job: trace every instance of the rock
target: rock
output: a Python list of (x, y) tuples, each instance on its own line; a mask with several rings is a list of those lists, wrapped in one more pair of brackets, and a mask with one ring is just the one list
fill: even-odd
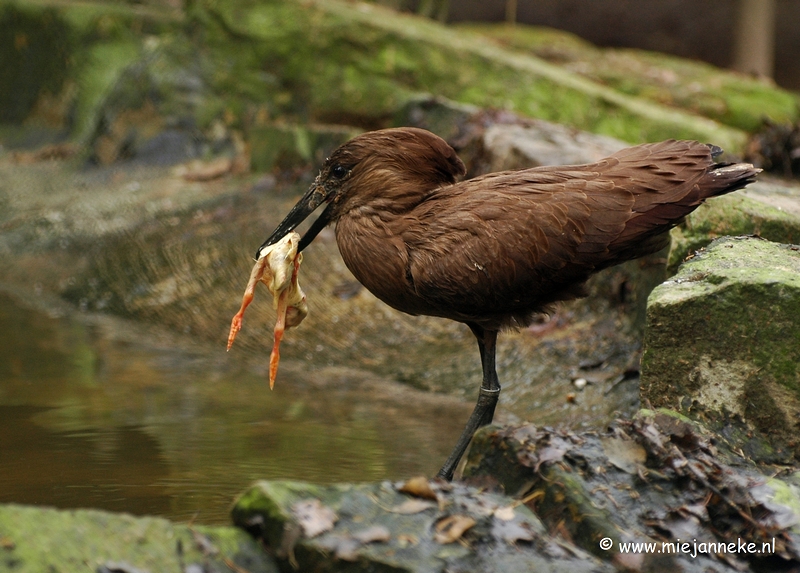
[(438, 135), (459, 149), (464, 147), (467, 142), (462, 141), (464, 137), (471, 138), (472, 133), (479, 128), (475, 120), (481, 110), (476, 106), (456, 102), (443, 97), (424, 94), (419, 96), (410, 98), (396, 113), (393, 122), (394, 126), (413, 126), (428, 130)]
[(65, 510), (9, 504), (0, 506), (0, 572), (34, 572), (59, 571), (64, 573), (79, 572), (121, 572), (204, 571), (210, 573), (227, 573), (232, 570), (254, 573), (277, 573), (277, 567), (253, 539), (240, 529), (228, 526), (195, 526), (172, 523), (162, 518), (140, 517), (94, 510)]
[(491, 23), (468, 23), (456, 25), (460, 29), (470, 30), (489, 37), (506, 47), (531, 53), (545, 60), (559, 65), (585, 78), (628, 94), (656, 103), (686, 110), (747, 131), (758, 129), (766, 116), (779, 123), (797, 121), (800, 113), (798, 95), (788, 90), (778, 89), (761, 79), (720, 69), (703, 62), (650, 51), (620, 48), (600, 48), (567, 32), (545, 27)]
[(456, 149), (467, 167), (467, 178), (490, 172), (521, 169), (540, 166), (590, 163), (603, 158), (629, 145), (623, 141), (606, 136), (597, 135), (544, 120), (533, 119), (508, 111), (482, 109), (440, 97), (426, 95), (411, 99), (395, 117), (395, 126), (408, 125), (430, 130), (446, 140)]
[[(642, 410), (630, 421), (619, 421), (605, 433), (574, 433), (524, 425), (490, 426), (479, 430), (472, 443), (462, 476), (467, 483), (500, 486), (505, 492), (523, 500), (550, 529), (584, 549), (624, 570), (705, 572), (710, 571), (775, 570), (800, 564), (800, 492), (797, 472), (787, 471), (774, 478), (775, 468), (766, 466), (758, 471), (750, 461), (735, 453), (740, 443), (730, 442), (674, 412)], [(765, 555), (728, 549), (742, 541), (753, 543), (752, 550)], [(725, 549), (711, 548), (710, 543), (726, 543)], [(677, 549), (681, 541), (689, 545)]]
[(569, 572), (613, 570), (564, 540), (556, 540), (546, 533), (540, 521), (523, 505), (505, 496), (484, 492), (476, 488), (433, 480), (420, 490), (419, 483), (424, 477), (405, 483), (319, 486), (297, 482), (264, 481), (256, 483), (238, 499), (233, 509), (234, 521), (261, 539), (276, 556), (282, 568), (293, 567), (301, 571), (327, 571), (460, 572), (557, 571)]
[(542, 166), (593, 163), (629, 145), (624, 142), (610, 137), (592, 134), (545, 121), (530, 121), (528, 125), (495, 124), (487, 128), (484, 134), (484, 146), (491, 158), (489, 171), (497, 171)]
[(156, 44), (138, 60), (124, 69), (97, 111), (94, 130), (90, 140), (90, 160), (105, 165), (124, 159), (155, 165), (170, 165), (197, 157), (211, 149), (196, 120), (200, 109), (211, 95), (198, 61), (184, 47), (168, 41)]
[(668, 267), (670, 274), (674, 273), (683, 259), (692, 252), (709, 244), (713, 238), (729, 235), (744, 235), (755, 234), (774, 242), (792, 244), (800, 243), (800, 185), (782, 182), (762, 176), (760, 180), (743, 190), (707, 201), (687, 217), (685, 222), (672, 231), (672, 244), (668, 257)]
[(43, 96), (52, 98), (61, 91), (68, 77), (68, 70), (74, 42), (69, 25), (55, 9), (32, 9), (23, 3), (11, 2), (0, 6), (0, 124), (21, 123), (33, 113), (37, 104)]
[(266, 172), (276, 169), (309, 169), (316, 172), (332, 151), (359, 133), (357, 128), (346, 126), (307, 124), (303, 125), (293, 124), (273, 124), (254, 128), (250, 131), (250, 140), (251, 166), (255, 171)]
[(749, 425), (770, 437), (775, 448), (787, 447), (800, 457), (800, 442), (797, 437), (800, 424), (800, 247), (773, 243), (754, 237), (720, 238), (682, 265), (677, 275), (654, 290), (649, 299), (642, 365), (641, 397), (656, 407), (674, 407), (690, 414), (699, 407), (718, 416), (741, 416)]

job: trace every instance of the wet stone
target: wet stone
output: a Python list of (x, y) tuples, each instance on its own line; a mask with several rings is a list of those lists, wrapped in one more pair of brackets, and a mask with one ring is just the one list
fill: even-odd
[(264, 481), (256, 483), (238, 499), (233, 510), (234, 521), (261, 539), (278, 560), (282, 569), (294, 568), (301, 571), (484, 572), (533, 571), (573, 572), (614, 570), (567, 541), (550, 536), (539, 520), (525, 505), (505, 496), (464, 485), (432, 480), (423, 485), (424, 478), (414, 478), (407, 482), (355, 485), (318, 486), (299, 482)]
[(724, 236), (757, 235), (770, 241), (791, 244), (800, 244), (800, 185), (793, 183), (771, 179), (762, 174), (757, 181), (744, 189), (706, 202), (688, 216), (685, 221), (671, 232), (672, 241), (667, 264), (670, 274), (674, 274), (681, 263), (696, 250), (706, 247), (715, 238)]
[[(639, 571), (760, 571), (796, 568), (800, 561), (800, 498), (797, 470), (765, 465), (758, 467), (740, 454), (740, 441), (728, 441), (673, 411), (642, 410), (631, 420), (618, 422), (605, 433), (575, 433), (525, 425), (491, 426), (480, 430), (473, 441), (463, 473), (465, 482), (497, 487), (525, 503), (542, 521), (548, 530), (621, 569)], [(652, 544), (647, 549), (629, 544)], [(740, 542), (753, 551), (739, 549)]]
[(641, 397), (657, 407), (679, 407), (694, 418), (701, 414), (719, 419), (738, 417), (769, 440), (773, 451), (786, 449), (800, 455), (800, 443), (797, 439), (800, 416), (800, 292), (800, 247), (774, 243), (751, 236), (718, 239), (684, 264), (676, 276), (655, 289), (649, 299), (642, 369)]
[(244, 532), (232, 526), (196, 526), (172, 523), (166, 519), (92, 510), (65, 510), (9, 504), (0, 506), (0, 572), (40, 572), (49, 571), (70, 572), (127, 573), (170, 571), (202, 571), (208, 573), (225, 573), (231, 571), (248, 571), (252, 573), (278, 573), (273, 560)]

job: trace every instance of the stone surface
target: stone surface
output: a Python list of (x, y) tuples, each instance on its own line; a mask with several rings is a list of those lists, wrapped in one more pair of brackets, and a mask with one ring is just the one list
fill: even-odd
[(743, 235), (754, 234), (774, 242), (792, 244), (800, 243), (800, 185), (768, 178), (762, 175), (758, 181), (744, 189), (731, 194), (715, 198), (705, 203), (687, 217), (685, 222), (672, 231), (672, 244), (668, 257), (668, 268), (672, 274), (687, 255), (707, 245), (715, 238), (728, 235)]
[[(757, 465), (741, 454), (741, 434), (728, 439), (674, 412), (642, 410), (630, 421), (618, 421), (604, 433), (574, 433), (524, 425), (492, 426), (479, 430), (471, 446), (463, 473), (465, 482), (499, 487), (508, 494), (521, 498), (546, 526), (585, 550), (623, 570), (699, 572), (789, 570), (800, 563), (800, 474), (793, 468)], [(709, 543), (737, 543), (743, 540), (759, 553), (709, 550)], [(677, 544), (688, 541), (689, 545), (677, 551)], [(631, 545), (650, 543), (650, 548)]]
[(718, 239), (681, 266), (679, 273), (655, 289), (649, 298), (642, 368), (641, 397), (655, 406), (677, 408), (690, 412), (696, 407), (722, 414), (740, 416), (757, 429), (772, 437), (776, 447), (788, 447), (800, 454), (800, 443), (797, 438), (800, 427), (800, 270), (800, 247), (777, 244), (753, 236)]
[(359, 133), (358, 129), (346, 126), (339, 126), (308, 124), (273, 124), (254, 128), (250, 134), (250, 153), (252, 169), (258, 172), (270, 172), (276, 170), (302, 169), (317, 170), (327, 158), (333, 150)]
[[(32, 120), (37, 125), (51, 124), (81, 141), (91, 140), (95, 159), (105, 161), (141, 152), (159, 158), (160, 141), (151, 142), (155, 128), (176, 130), (186, 137), (180, 143), (181, 152), (205, 154), (221, 143), (216, 137), (223, 130), (243, 131), (280, 118), (303, 124), (308, 121), (351, 125), (363, 129), (387, 126), (403, 106), (423, 93), (434, 93), (468, 105), (508, 110), (635, 142), (676, 136), (706, 139), (736, 152), (742, 149), (747, 135), (738, 127), (726, 126), (727, 114), (716, 114), (717, 121), (708, 118), (719, 106), (701, 107), (688, 113), (651, 97), (648, 87), (633, 92), (624, 84), (548, 62), (533, 54), (498, 45), (484, 36), (371, 5), (356, 6), (329, 0), (316, 0), (301, 7), (280, 2), (191, 2), (183, 9), (100, 4), (79, 5), (45, 0), (34, 5), (11, 1), (0, 8), (0, 29), (8, 30), (4, 37), (31, 37), (35, 28), (54, 30), (50, 43), (37, 41), (37, 48), (51, 45), (64, 64), (19, 75), (14, 63), (0, 83), (20, 86), (17, 76), (37, 80), (18, 91), (25, 99), (8, 121)], [(746, 109), (774, 109), (776, 118), (794, 103), (791, 95), (768, 86), (752, 84), (718, 70), (725, 81), (726, 98)], [(653, 55), (625, 80), (646, 86), (658, 64)], [(33, 51), (33, 44), (21, 41), (7, 52)], [(589, 68), (599, 64), (591, 58)]]
[(489, 172), (542, 166), (592, 163), (606, 157), (627, 146), (625, 142), (612, 138), (593, 134), (542, 121), (535, 121), (525, 125), (495, 124), (486, 129), (484, 136), (484, 146), (491, 156)]
[(565, 540), (552, 538), (528, 508), (508, 497), (457, 484), (414, 478), (404, 483), (329, 486), (323, 487), (297, 482), (259, 482), (239, 498), (233, 509), (234, 522), (261, 538), (285, 571), (410, 572), (428, 573), (537, 571), (542, 570), (555, 572), (608, 571), (613, 570)]
[(164, 519), (112, 513), (94, 510), (60, 510), (9, 504), (0, 506), (0, 572), (42, 573), (56, 571), (64, 573), (81, 572), (177, 572), (202, 571), (209, 573), (226, 573), (232, 570), (254, 573), (277, 573), (277, 567), (253, 539), (241, 530), (233, 527), (192, 526), (172, 523)]

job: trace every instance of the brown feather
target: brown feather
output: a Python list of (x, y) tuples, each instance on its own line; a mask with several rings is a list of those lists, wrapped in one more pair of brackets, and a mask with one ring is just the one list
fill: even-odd
[[(490, 330), (523, 325), (553, 302), (582, 296), (583, 282), (597, 270), (658, 251), (669, 242), (665, 233), (707, 198), (733, 191), (753, 181), (758, 170), (747, 164), (714, 164), (710, 146), (691, 141), (670, 141), (627, 148), (593, 165), (546, 167), (491, 174), (457, 183), (465, 168), (453, 149), (437, 136), (418, 129), (402, 128), (362, 134), (336, 150), (320, 173), (321, 186), (334, 189), (331, 220), (336, 222), (336, 238), (346, 265), (367, 288), (386, 303), (406, 313), (439, 316), (476, 324)], [(343, 165), (349, 170), (347, 178), (335, 182), (329, 174), (335, 165)]]

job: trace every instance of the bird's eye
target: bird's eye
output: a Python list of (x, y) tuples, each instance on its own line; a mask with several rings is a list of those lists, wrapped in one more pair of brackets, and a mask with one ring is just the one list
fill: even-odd
[(344, 166), (336, 164), (331, 170), (331, 175), (337, 179), (342, 179), (347, 175), (348, 171)]

